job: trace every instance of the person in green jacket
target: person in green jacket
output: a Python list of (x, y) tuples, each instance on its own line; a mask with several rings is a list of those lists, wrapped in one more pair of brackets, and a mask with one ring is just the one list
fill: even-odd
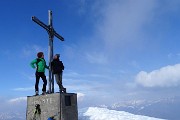
[(46, 93), (47, 80), (45, 74), (45, 68), (49, 69), (48, 68), (47, 64), (46, 66), (46, 61), (45, 61), (43, 52), (38, 52), (37, 55), (38, 58), (34, 59), (30, 64), (32, 68), (36, 69), (35, 76), (36, 76), (35, 89), (35, 95), (39, 95), (39, 89), (38, 85), (39, 87), (39, 83), (40, 77), (43, 81), (42, 95), (45, 95)]

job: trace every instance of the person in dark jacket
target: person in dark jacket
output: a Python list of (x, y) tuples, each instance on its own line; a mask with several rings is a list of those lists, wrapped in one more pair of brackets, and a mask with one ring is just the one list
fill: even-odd
[(37, 55), (38, 58), (34, 59), (30, 64), (32, 68), (36, 69), (36, 73), (35, 74), (36, 78), (35, 87), (35, 95), (39, 95), (39, 86), (38, 88), (40, 78), (42, 78), (43, 82), (42, 95), (46, 94), (46, 90), (47, 80), (45, 74), (45, 68), (49, 69), (48, 68), (47, 64), (46, 66), (46, 61), (45, 61), (43, 52), (38, 52)]
[(59, 87), (59, 90), (62, 94), (62, 92), (66, 93), (66, 88), (63, 87), (62, 82), (62, 74), (64, 69), (64, 65), (63, 64), (61, 60), (60, 62), (60, 55), (58, 54), (57, 53), (54, 57), (52, 62), (51, 63), (52, 71), (55, 77), (56, 81), (56, 83), (57, 83)]

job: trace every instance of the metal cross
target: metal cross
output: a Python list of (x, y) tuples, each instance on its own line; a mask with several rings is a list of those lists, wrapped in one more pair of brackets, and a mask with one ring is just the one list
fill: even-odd
[(49, 68), (49, 93), (54, 93), (54, 79), (51, 67), (51, 63), (53, 59), (53, 40), (54, 36), (61, 40), (62, 41), (64, 41), (64, 38), (55, 31), (52, 24), (52, 11), (50, 10), (48, 11), (49, 17), (49, 25), (47, 25), (42, 22), (37, 18), (34, 16), (32, 18), (33, 21), (42, 27), (48, 32), (49, 36), (49, 41), (48, 52)]

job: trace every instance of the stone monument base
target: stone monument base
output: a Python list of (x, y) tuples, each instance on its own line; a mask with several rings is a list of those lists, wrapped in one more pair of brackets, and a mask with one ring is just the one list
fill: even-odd
[(28, 96), (27, 99), (27, 107), (26, 116), (26, 120), (46, 120), (51, 117), (52, 117), (56, 120), (78, 120), (77, 100), (77, 94), (73, 93), (54, 93), (50, 94), (35, 96)]

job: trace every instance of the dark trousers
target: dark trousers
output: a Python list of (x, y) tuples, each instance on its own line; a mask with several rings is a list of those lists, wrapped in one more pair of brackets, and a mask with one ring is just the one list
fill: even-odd
[(41, 77), (43, 81), (43, 86), (42, 91), (46, 91), (46, 87), (47, 83), (46, 77), (44, 73), (45, 72), (36, 72), (35, 74), (36, 78), (35, 89), (35, 91), (39, 91), (39, 86), (38, 88), (39, 85), (39, 81)]
[(63, 90), (64, 86), (63, 88), (62, 81), (62, 73), (57, 73), (59, 74), (54, 74), (56, 81), (56, 82), (58, 85), (59, 86), (59, 90)]

